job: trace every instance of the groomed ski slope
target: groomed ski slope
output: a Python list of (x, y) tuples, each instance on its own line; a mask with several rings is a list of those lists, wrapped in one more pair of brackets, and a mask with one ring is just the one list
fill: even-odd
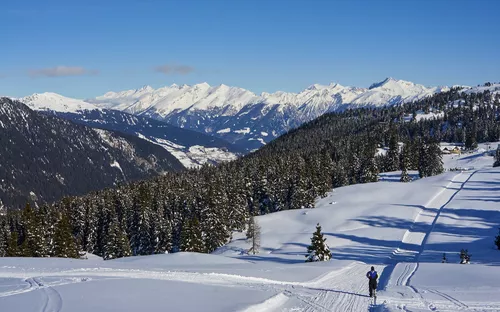
[[(262, 241), (261, 253), (254, 256), (244, 254), (249, 247), (242, 233), (235, 233), (233, 241), (211, 255), (188, 253), (129, 258), (105, 261), (96, 258), (86, 260), (15, 258), (0, 258), (0, 311), (300, 311), (500, 311), (500, 251), (494, 249), (493, 240), (500, 224), (500, 169), (491, 168), (493, 157), (478, 155), (445, 156), (445, 166), (470, 168), (463, 171), (455, 171), (405, 184), (397, 182), (397, 174), (384, 174), (384, 182), (345, 187), (334, 190), (317, 202), (317, 208), (281, 212), (259, 217)], [(304, 263), (304, 253), (318, 221), (334, 254), (334, 261), (319, 263)], [(368, 297), (367, 281), (364, 275), (373, 264), (381, 275), (377, 305)], [(472, 255), (472, 265), (459, 265), (458, 255), (460, 248), (467, 248)], [(440, 263), (443, 252), (447, 252), (448, 264)]]

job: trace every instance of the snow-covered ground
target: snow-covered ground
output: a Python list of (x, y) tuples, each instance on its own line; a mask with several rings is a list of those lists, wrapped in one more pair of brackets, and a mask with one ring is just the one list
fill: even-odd
[[(0, 311), (273, 311), (500, 311), (500, 251), (494, 249), (493, 240), (500, 224), (500, 168), (491, 168), (493, 159), (480, 148), (477, 153), (462, 155), (444, 155), (445, 167), (469, 169), (447, 172), (439, 176), (418, 180), (407, 184), (399, 183), (397, 173), (386, 173), (382, 182), (338, 188), (317, 201), (317, 208), (285, 211), (259, 217), (262, 241), (261, 253), (254, 255), (245, 254), (250, 247), (243, 233), (235, 233), (232, 242), (210, 255), (187, 253), (129, 258), (105, 261), (92, 257), (88, 260), (0, 258)], [(318, 221), (333, 252), (333, 261), (318, 263), (304, 263), (306, 249)], [(371, 265), (375, 266), (381, 276), (376, 305), (368, 295), (368, 285), (364, 275)], [(458, 252), (463, 248), (468, 249), (472, 256), (470, 265), (459, 265)], [(448, 263), (441, 263), (442, 254), (447, 253)]]

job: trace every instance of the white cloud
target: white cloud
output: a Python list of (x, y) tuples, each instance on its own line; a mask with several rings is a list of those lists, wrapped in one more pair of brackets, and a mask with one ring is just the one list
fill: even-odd
[(39, 77), (63, 77), (74, 76), (93, 75), (97, 75), (99, 72), (96, 70), (89, 70), (82, 67), (60, 66), (50, 68), (34, 69), (29, 70), (29, 75), (34, 78)]

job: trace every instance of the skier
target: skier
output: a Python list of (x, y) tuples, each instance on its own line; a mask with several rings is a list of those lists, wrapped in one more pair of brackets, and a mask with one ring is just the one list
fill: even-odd
[(370, 271), (367, 272), (366, 276), (369, 280), (369, 293), (370, 297), (376, 297), (377, 282), (378, 276), (378, 275), (373, 266), (372, 266)]

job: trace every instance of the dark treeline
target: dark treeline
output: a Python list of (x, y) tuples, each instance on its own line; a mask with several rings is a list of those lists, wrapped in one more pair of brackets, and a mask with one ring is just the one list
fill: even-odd
[[(56, 203), (33, 209), (29, 207), (21, 211), (5, 211), (0, 219), (0, 254), (10, 256), (50, 256), (77, 257), (78, 251), (87, 251), (110, 259), (118, 257), (180, 251), (210, 252), (230, 241), (233, 230), (244, 231), (249, 215), (260, 215), (283, 210), (313, 207), (315, 199), (335, 187), (377, 181), (379, 172), (402, 170), (401, 181), (410, 181), (407, 170), (418, 170), (422, 178), (443, 172), (439, 141), (463, 142), (468, 148), (473, 148), (478, 142), (498, 140), (499, 96), (493, 97), (488, 92), (480, 94), (461, 94), (455, 89), (414, 103), (377, 109), (366, 108), (325, 115), (286, 134), (257, 151), (235, 161), (180, 173), (169, 173), (161, 177), (100, 191), (80, 197), (66, 198)], [(444, 113), (444, 118), (415, 120), (418, 111)], [(385, 147), (389, 150), (384, 154), (377, 153), (378, 147)]]

